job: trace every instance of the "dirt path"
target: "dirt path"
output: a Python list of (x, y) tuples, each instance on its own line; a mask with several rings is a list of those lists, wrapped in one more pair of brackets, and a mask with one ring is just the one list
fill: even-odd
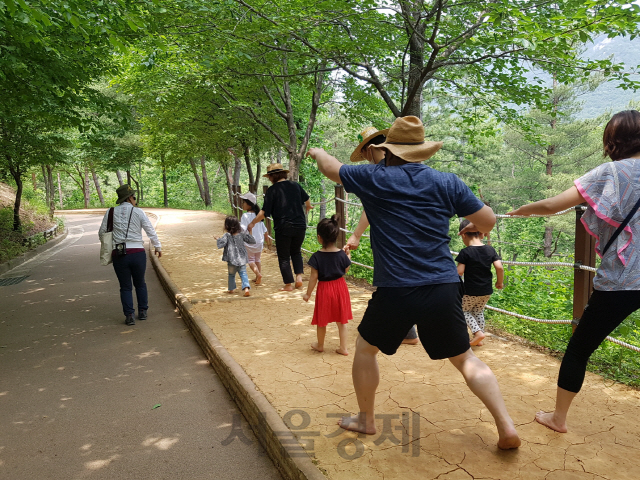
[[(516, 343), (491, 338), (475, 352), (495, 371), (511, 414), (519, 428), (524, 445), (517, 451), (503, 452), (496, 449), (497, 433), (490, 415), (478, 399), (468, 390), (458, 372), (446, 361), (431, 361), (420, 346), (403, 346), (395, 356), (379, 355), (381, 382), (377, 394), (378, 434), (365, 438), (336, 428), (336, 416), (358, 409), (351, 381), (352, 356), (343, 357), (332, 352), (338, 345), (337, 329), (329, 327), (325, 354), (314, 352), (308, 347), (315, 338), (315, 328), (310, 325), (314, 303), (304, 304), (301, 291), (283, 294), (275, 254), (263, 252), (264, 286), (254, 287), (250, 298), (225, 294), (227, 273), (211, 234), (222, 231), (223, 215), (207, 212), (163, 212), (158, 228), (164, 251), (162, 263), (182, 292), (196, 303), (196, 308), (217, 336), (295, 432), (323, 472), (331, 479), (448, 479), (546, 479), (551, 480), (638, 479), (640, 463), (640, 393), (589, 373), (569, 417), (570, 434), (557, 434), (532, 421), (536, 410), (553, 408), (559, 361)], [(355, 342), (356, 329), (371, 293), (355, 287), (350, 288), (355, 320), (350, 323), (350, 346)]]

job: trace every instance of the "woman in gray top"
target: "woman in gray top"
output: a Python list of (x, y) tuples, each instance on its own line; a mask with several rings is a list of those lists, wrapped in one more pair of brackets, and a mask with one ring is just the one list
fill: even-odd
[(225, 218), (224, 229), (226, 233), (221, 237), (216, 237), (218, 249), (224, 248), (222, 260), (228, 263), (228, 293), (233, 293), (236, 288), (235, 274), (239, 273), (242, 283), (242, 288), (245, 297), (250, 296), (250, 286), (246, 270), (246, 266), (248, 259), (245, 243), (250, 244), (256, 244), (255, 238), (248, 233), (243, 232), (239, 222), (235, 217), (229, 216)]
[(137, 203), (134, 190), (127, 183), (116, 190), (118, 195), (117, 206), (108, 210), (104, 217), (98, 234), (101, 239), (108, 227), (110, 213), (113, 220), (113, 243), (115, 248), (112, 255), (114, 269), (120, 285), (120, 296), (126, 325), (135, 325), (132, 289), (135, 285), (138, 308), (138, 320), (147, 320), (148, 297), (145, 279), (146, 263), (146, 256), (142, 236), (142, 229), (144, 229), (155, 249), (155, 254), (161, 257), (161, 246), (154, 228), (146, 215), (140, 208), (136, 208)]

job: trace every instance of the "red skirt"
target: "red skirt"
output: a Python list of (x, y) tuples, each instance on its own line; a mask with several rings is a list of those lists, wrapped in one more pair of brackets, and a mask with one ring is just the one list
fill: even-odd
[(318, 281), (312, 325), (316, 325), (323, 327), (330, 323), (335, 322), (345, 324), (353, 318), (352, 313), (349, 291), (344, 277), (331, 281)]

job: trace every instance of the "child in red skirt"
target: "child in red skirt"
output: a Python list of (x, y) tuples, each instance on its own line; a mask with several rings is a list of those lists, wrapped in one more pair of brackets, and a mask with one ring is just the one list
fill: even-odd
[(312, 255), (308, 263), (311, 268), (311, 273), (307, 291), (302, 297), (307, 303), (317, 283), (318, 287), (316, 295), (312, 325), (317, 325), (317, 335), (318, 341), (311, 345), (312, 349), (323, 353), (327, 324), (337, 322), (340, 341), (340, 346), (335, 352), (344, 355), (348, 355), (347, 346), (347, 322), (353, 318), (352, 314), (349, 291), (344, 276), (352, 263), (349, 256), (335, 245), (339, 232), (339, 226), (335, 214), (330, 220), (326, 218), (320, 221), (317, 227), (318, 240), (324, 247)]

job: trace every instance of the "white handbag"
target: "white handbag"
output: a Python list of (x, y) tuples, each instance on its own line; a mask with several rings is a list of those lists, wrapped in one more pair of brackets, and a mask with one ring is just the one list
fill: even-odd
[(113, 207), (109, 209), (107, 228), (106, 232), (102, 235), (101, 239), (100, 260), (102, 266), (106, 266), (112, 263), (113, 239), (113, 219), (114, 209)]

